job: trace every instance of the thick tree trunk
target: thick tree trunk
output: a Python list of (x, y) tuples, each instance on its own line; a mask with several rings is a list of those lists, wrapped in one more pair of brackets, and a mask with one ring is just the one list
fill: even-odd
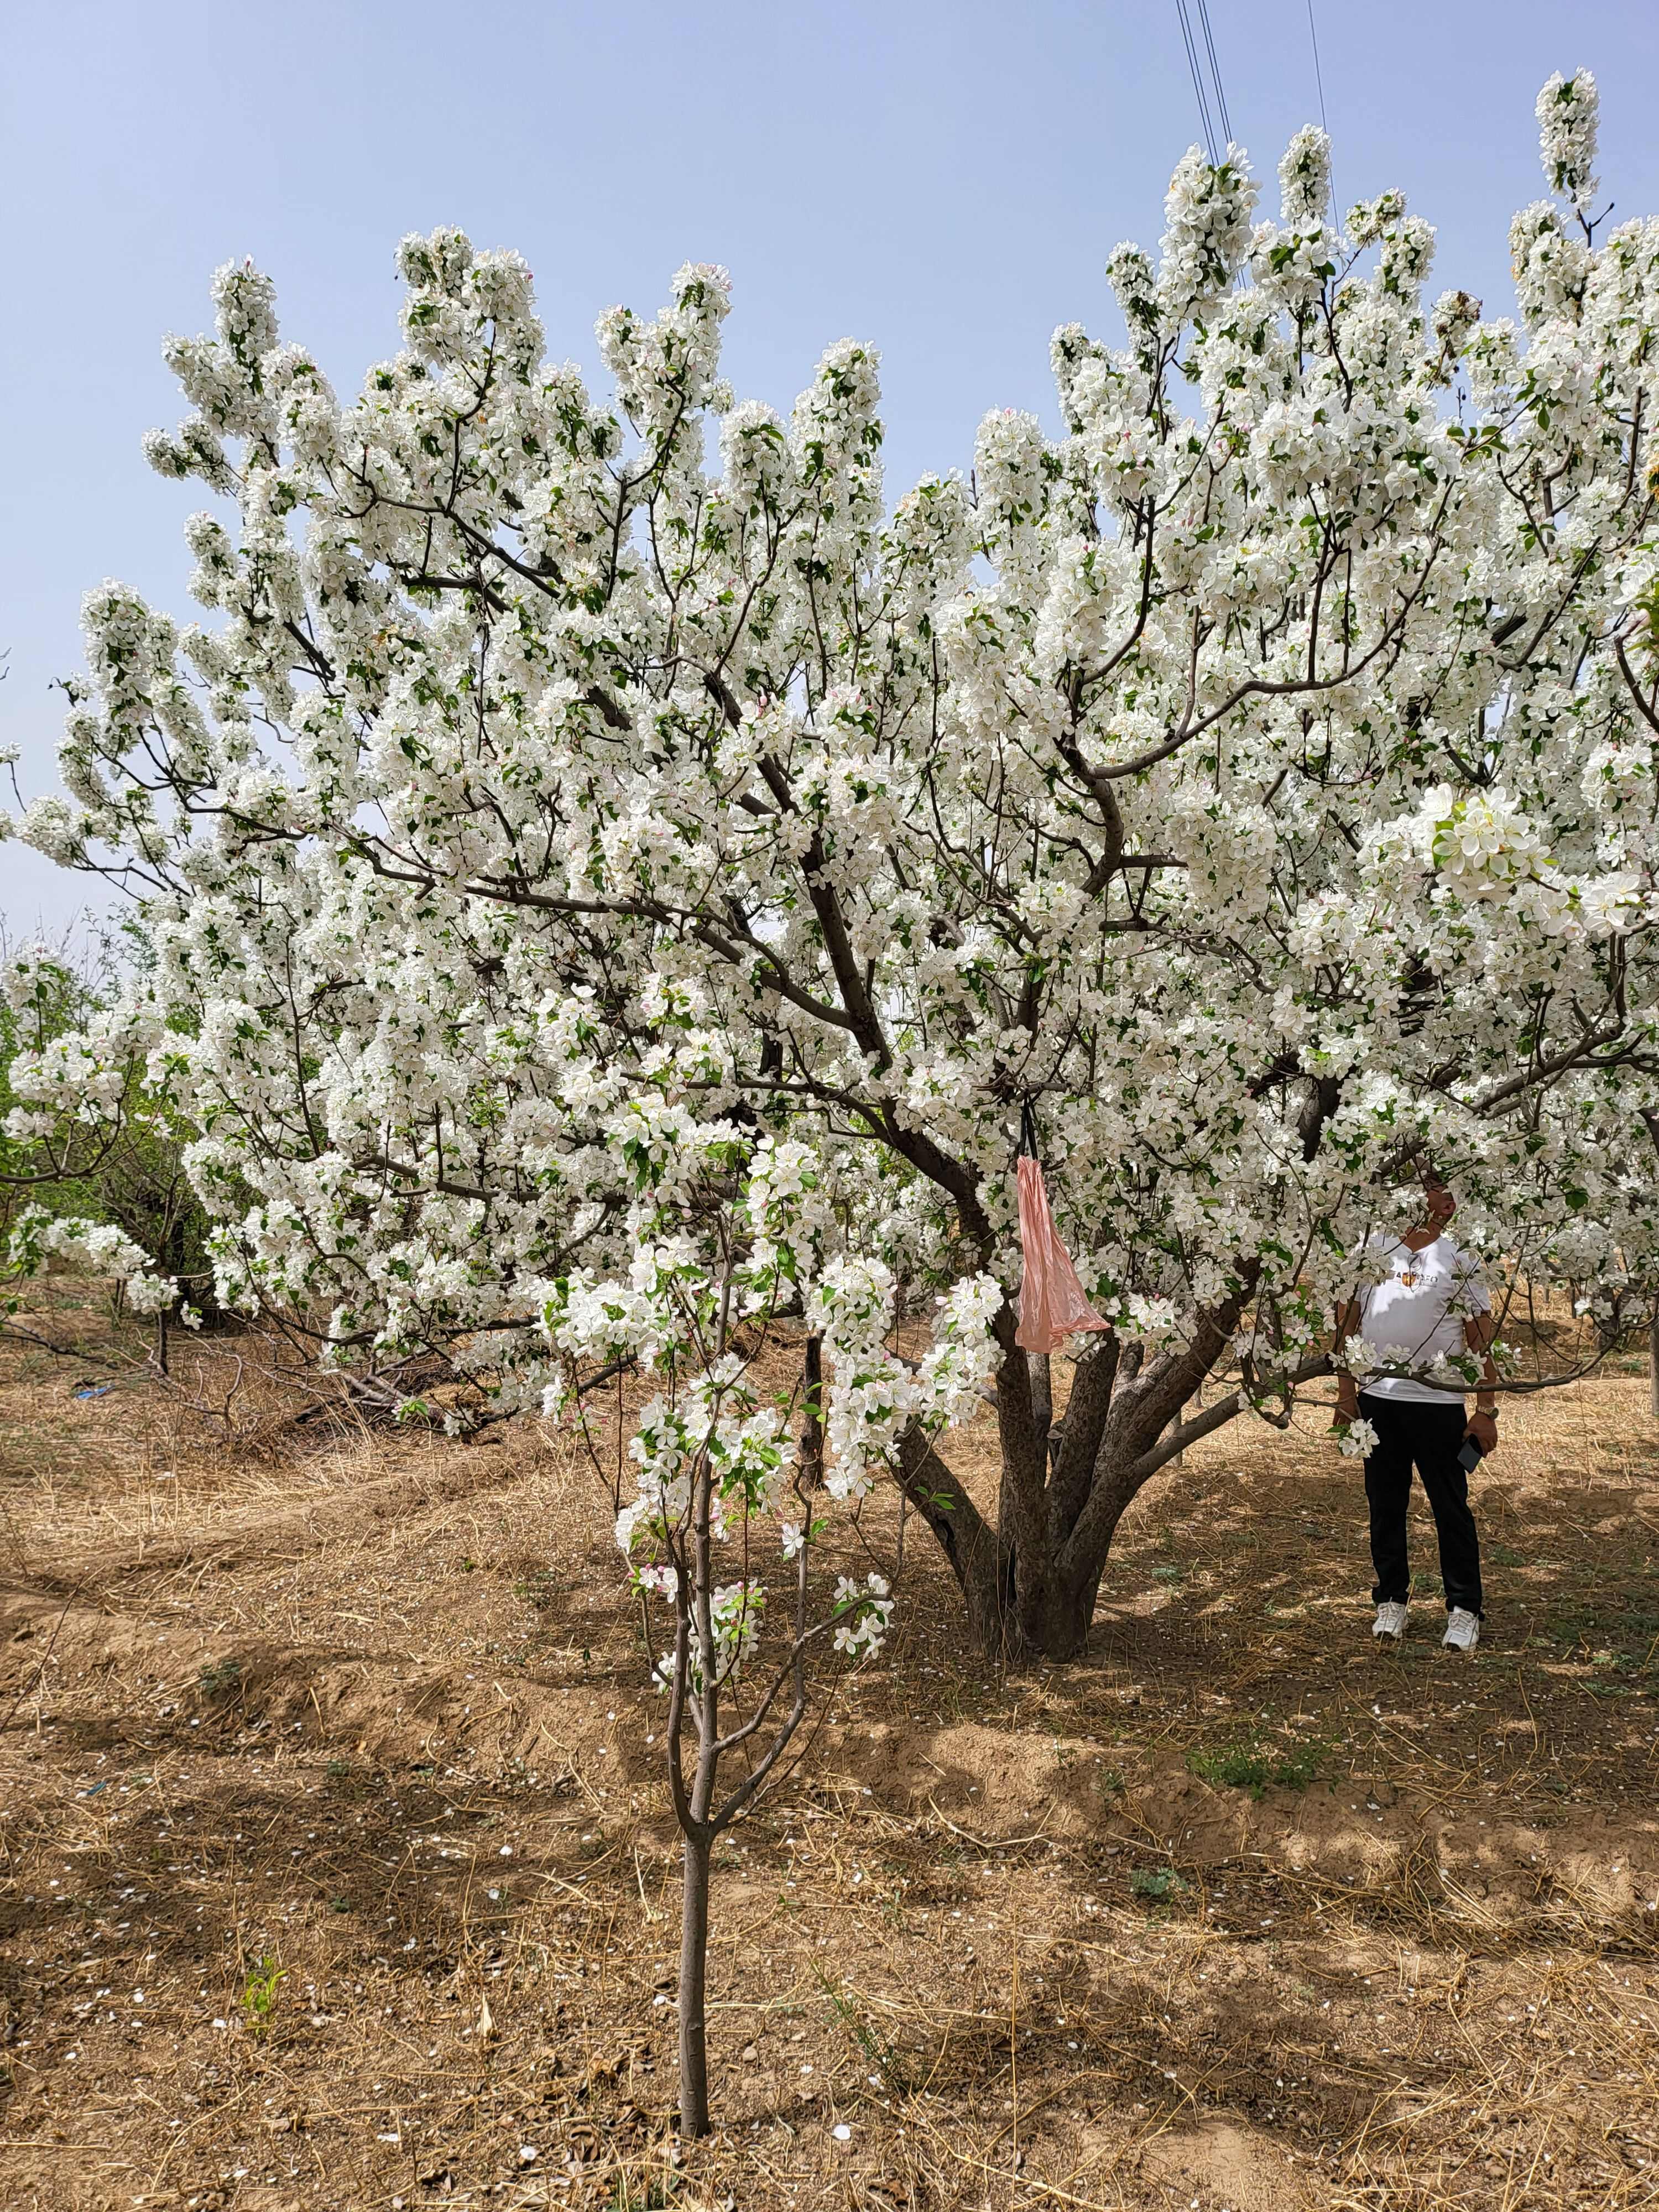
[(999, 1333), (1003, 1338), (1003, 1355), (997, 1375), (996, 1398), (1001, 1467), (998, 1505), (998, 1534), (1013, 1554), (1017, 1593), (1024, 1587), (1034, 1600), (1036, 1593), (1030, 1577), (1040, 1571), (1045, 1553), (1042, 1502), (1047, 1468), (1047, 1435), (1039, 1431), (1030, 1359), (1014, 1340), (1012, 1316), (1006, 1310), (999, 1317)]
[[(981, 1650), (1008, 1663), (1038, 1655), (1057, 1662), (1076, 1658), (1086, 1646), (1104, 1566), (1122, 1514), (1142, 1487), (1190, 1443), (1230, 1419), (1243, 1401), (1233, 1392), (1183, 1419), (1190, 1401), (1227, 1346), (1250, 1292), (1253, 1277), (1224, 1305), (1201, 1318), (1191, 1342), (1146, 1361), (1140, 1342), (1122, 1343), (1110, 1332), (1089, 1344), (1079, 1358), (1064, 1417), (1053, 1421), (1047, 1362), (1030, 1358), (1013, 1343), (1012, 1318), (998, 1327), (1002, 1346), (996, 1394), (1001, 1470), (995, 1525), (978, 1510), (926, 1437), (915, 1431), (904, 1439), (899, 1477), (909, 1503), (921, 1512), (946, 1554), (964, 1597), (969, 1632)], [(1302, 1377), (1328, 1366), (1323, 1357), (1304, 1364)]]
[(1007, 1656), (1015, 1626), (1012, 1552), (979, 1511), (956, 1476), (934, 1451), (931, 1442), (919, 1429), (906, 1432), (900, 1445), (898, 1479), (909, 1504), (923, 1519), (942, 1549), (963, 1595), (971, 1637), (978, 1649), (993, 1656)]
[(681, 2133), (691, 2137), (710, 2133), (706, 2033), (706, 1977), (709, 1909), (711, 1843), (708, 1836), (684, 1836), (682, 1942), (678, 1986), (678, 2060)]
[(1650, 1322), (1649, 1335), (1650, 1351), (1650, 1409), (1653, 1418), (1659, 1419), (1659, 1309)]
[(1032, 1607), (1019, 1625), (1022, 1653), (1060, 1662), (1082, 1656), (1091, 1633), (1100, 1579), (1097, 1574), (1076, 1589), (1066, 1588), (1052, 1578), (1047, 1583), (1041, 1604)]
[(1047, 1450), (1053, 1424), (1051, 1361), (1048, 1353), (1028, 1354), (1032, 1402), (1034, 1427), (1042, 1449)]

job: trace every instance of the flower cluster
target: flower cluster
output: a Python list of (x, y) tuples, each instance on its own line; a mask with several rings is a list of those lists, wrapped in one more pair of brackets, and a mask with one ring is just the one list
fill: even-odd
[(52, 1215), (37, 1205), (25, 1209), (13, 1225), (7, 1251), (7, 1272), (23, 1276), (35, 1274), (47, 1258), (61, 1259), (88, 1274), (119, 1284), (125, 1304), (134, 1314), (149, 1315), (171, 1310), (179, 1301), (179, 1287), (176, 1280), (155, 1272), (148, 1255), (116, 1225), (81, 1218)]
[(1349, 1458), (1365, 1458), (1376, 1449), (1379, 1440), (1377, 1433), (1372, 1424), (1362, 1418), (1346, 1422), (1343, 1427), (1339, 1443), (1340, 1455)]
[(862, 1588), (850, 1577), (838, 1577), (835, 1595), (835, 1609), (837, 1620), (834, 1640), (836, 1649), (853, 1657), (875, 1655), (890, 1629), (893, 1604), (889, 1584), (882, 1575), (870, 1571)]
[(1571, 203), (1580, 215), (1587, 214), (1600, 186), (1594, 173), (1598, 134), (1598, 97), (1595, 79), (1590, 71), (1580, 69), (1569, 78), (1555, 72), (1540, 90), (1536, 106), (1544, 168), (1553, 191)]
[(919, 1360), (908, 1360), (888, 1347), (896, 1320), (894, 1277), (885, 1261), (847, 1256), (830, 1262), (809, 1293), (808, 1325), (821, 1334), (830, 1367), (826, 1421), (831, 1460), (825, 1482), (833, 1497), (855, 1499), (871, 1490), (877, 1468), (896, 1453), (902, 1437), (915, 1429), (933, 1435), (968, 1416), (1000, 1356), (991, 1324), (1004, 1304), (1004, 1291), (988, 1275), (958, 1282), (937, 1304), (928, 1349)]

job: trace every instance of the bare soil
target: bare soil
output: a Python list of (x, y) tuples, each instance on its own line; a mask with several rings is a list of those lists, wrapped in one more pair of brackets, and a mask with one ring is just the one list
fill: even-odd
[[(1619, 2208), (1659, 2203), (1656, 1431), (1642, 1376), (1616, 1372), (1505, 1413), (1503, 1451), (1476, 1477), (1490, 1617), (1473, 1661), (1441, 1650), (1431, 1529), (1413, 1508), (1421, 1595), (1401, 1653), (1372, 1648), (1361, 1481), (1307, 1413), (1289, 1435), (1236, 1423), (1151, 1487), (1124, 1526), (1085, 1660), (998, 1679), (966, 1647), (950, 1577), (914, 1521), (905, 1533), (896, 1633), (878, 1662), (836, 1679), (803, 1757), (720, 1856), (711, 1967), (714, 2138), (683, 2143), (673, 2130), (677, 1848), (641, 1631), (609, 1534), (611, 1499), (569, 1440), (522, 1424), (488, 1445), (304, 1422), (248, 1385), (217, 1430), (151, 1381), (94, 1361), (119, 1340), (61, 1282), (35, 1323), (88, 1358), (0, 1354), (0, 2195), (17, 2212), (156, 2206), (290, 2212), (315, 2208)], [(240, 1353), (233, 1339), (183, 1353), (179, 1381), (223, 1395)], [(852, 1539), (890, 1565), (899, 1529), (880, 1499)], [(975, 1488), (990, 1473), (988, 1419), (951, 1455)]]

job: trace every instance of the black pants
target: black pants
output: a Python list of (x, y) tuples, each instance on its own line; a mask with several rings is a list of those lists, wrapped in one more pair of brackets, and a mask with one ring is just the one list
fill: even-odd
[(1364, 1462), (1371, 1551), (1376, 1579), (1372, 1596), (1376, 1603), (1407, 1601), (1410, 1587), (1407, 1528), (1407, 1507), (1413, 1463), (1435, 1518), (1446, 1605), (1480, 1614), (1483, 1609), (1478, 1534), (1468, 1497), (1468, 1474), (1456, 1458), (1463, 1443), (1468, 1418), (1462, 1406), (1438, 1406), (1361, 1394), (1359, 1413), (1376, 1430), (1378, 1443)]

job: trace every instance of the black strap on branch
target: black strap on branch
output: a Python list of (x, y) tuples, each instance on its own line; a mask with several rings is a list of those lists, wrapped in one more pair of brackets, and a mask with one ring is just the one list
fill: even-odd
[(1022, 1154), (1036, 1159), (1039, 1156), (1036, 1127), (1032, 1106), (1029, 1096), (1022, 1101), (1020, 1136), (1017, 1156)]

